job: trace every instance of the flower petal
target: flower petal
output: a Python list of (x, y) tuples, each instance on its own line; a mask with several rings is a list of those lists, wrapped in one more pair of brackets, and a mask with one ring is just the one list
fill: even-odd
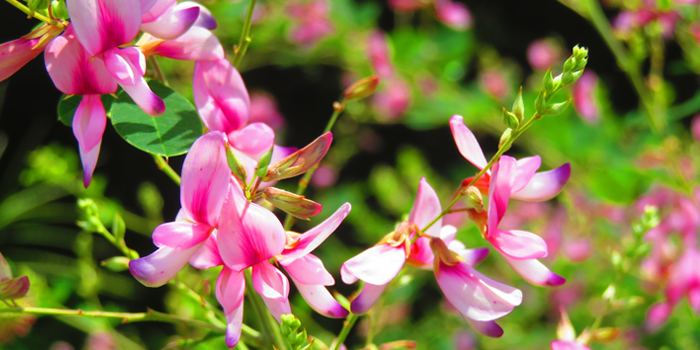
[(122, 49), (115, 49), (105, 52), (103, 55), (107, 69), (110, 73), (124, 90), (141, 109), (147, 114), (153, 116), (157, 116), (165, 113), (165, 105), (162, 99), (152, 92), (143, 76), (145, 72), (145, 56), (139, 50), (133, 47)]
[(491, 176), (491, 181), (489, 186), (488, 203), (488, 236), (493, 231), (497, 230), (498, 225), (505, 214), (508, 204), (511, 192), (513, 177), (516, 171), (516, 160), (508, 156), (501, 156), (500, 160), (493, 166), (493, 172)]
[(353, 314), (360, 315), (365, 313), (369, 311), (376, 302), (386, 288), (388, 284), (376, 285), (369, 283), (365, 283), (363, 288), (359, 295), (351, 302), (351, 311)]
[(282, 253), (286, 262), (288, 263), (305, 255), (308, 254), (316, 248), (335, 231), (345, 218), (350, 213), (351, 207), (350, 203), (345, 203), (333, 214), (324, 221), (298, 237), (299, 241), (294, 248), (287, 249)]
[(228, 139), (231, 146), (245, 153), (254, 159), (258, 159), (270, 149), (274, 145), (275, 134), (273, 129), (263, 123), (251, 123), (240, 129), (228, 133)]
[(254, 288), (262, 297), (268, 309), (277, 321), (281, 323), (281, 315), (292, 313), (288, 299), (289, 289), (289, 284), (285, 275), (268, 261), (265, 260), (253, 266), (252, 271), (252, 280)]
[(192, 1), (183, 1), (177, 5), (176, 10), (193, 7), (195, 6), (199, 8), (199, 16), (193, 26), (204, 28), (209, 30), (213, 30), (217, 28), (217, 23), (211, 12), (207, 8), (200, 4), (196, 2)]
[(230, 348), (235, 347), (240, 339), (243, 317), (244, 299), (246, 283), (243, 271), (237, 272), (224, 267), (219, 276), (216, 287), (216, 295), (217, 299), (222, 306), (227, 320), (226, 345)]
[(79, 144), (80, 154), (84, 172), (83, 181), (85, 187), (89, 187), (98, 158), (100, 150), (102, 138), (106, 125), (107, 117), (101, 99), (101, 95), (84, 95), (74, 115), (72, 123), (73, 132)]
[(142, 4), (142, 23), (148, 23), (154, 21), (178, 1), (176, 0), (141, 0)]
[(479, 169), (483, 169), (487, 164), (484, 154), (478, 142), (473, 134), (466, 126), (463, 121), (463, 117), (459, 115), (454, 115), (450, 120), (450, 127), (457, 146), (462, 156)]
[(217, 231), (215, 228), (205, 242), (195, 253), (189, 260), (189, 264), (198, 269), (207, 269), (211, 267), (223, 265), (223, 262), (220, 256), (217, 244)]
[(199, 61), (195, 65), (193, 84), (193, 93), (195, 102), (201, 118), (208, 129), (228, 133), (239, 129), (247, 123), (250, 107), (249, 96), (243, 81), (237, 70), (225, 59), (213, 61)]
[[(442, 210), (439, 199), (435, 191), (426, 180), (423, 176), (420, 181), (416, 198), (409, 216), (408, 222), (409, 221), (417, 225), (420, 229), (424, 229), (431, 221), (439, 215)], [(439, 237), (442, 226), (442, 219), (438, 219), (425, 233), (431, 236)]]
[(139, 31), (141, 23), (141, 5), (140, 0), (66, 0), (67, 8), (78, 39), (91, 56), (95, 56), (105, 51), (130, 42), (135, 38)]
[(295, 284), (299, 292), (302, 296), (313, 309), (324, 316), (332, 318), (346, 318), (350, 312), (338, 303), (323, 285), (309, 285), (303, 284), (296, 280), (292, 276), (292, 280)]
[(132, 275), (144, 285), (150, 287), (159, 287), (165, 284), (177, 275), (177, 274), (204, 242), (200, 244), (184, 250), (175, 249), (168, 247), (161, 247), (157, 250), (149, 255), (129, 262), (129, 267)]
[(571, 172), (571, 167), (569, 163), (567, 163), (557, 168), (544, 172), (536, 173), (524, 188), (516, 192), (512, 193), (511, 198), (526, 201), (536, 202), (549, 200), (558, 194), (566, 184), (568, 182)]
[(503, 254), (517, 260), (542, 258), (547, 256), (547, 243), (539, 236), (530, 232), (519, 230), (498, 230), (492, 230), (488, 238), (490, 243)]
[(476, 266), (487, 257), (490, 251), (489, 248), (465, 249), (455, 250), (450, 247), (451, 250), (455, 251), (458, 255), (464, 259), (466, 263), (474, 267)]
[(429, 237), (418, 237), (411, 247), (410, 252), (409, 258), (407, 260), (408, 263), (419, 268), (431, 270), (434, 259), (434, 255), (430, 247), (429, 241)]
[(502, 253), (503, 257), (513, 270), (531, 284), (550, 287), (563, 285), (566, 281), (566, 279), (552, 272), (537, 259), (518, 260), (510, 257)]
[[(366, 250), (354, 257), (344, 263), (345, 271), (369, 284), (382, 285), (387, 284), (397, 276), (406, 261), (405, 250), (401, 247), (393, 247), (387, 244), (381, 244)], [(343, 281), (350, 280), (342, 276)], [(341, 275), (345, 272), (341, 269)]]
[(496, 338), (500, 338), (504, 332), (502, 328), (494, 321), (478, 321), (470, 319), (465, 317), (467, 322), (473, 329), (482, 334), (491, 337)]
[(466, 317), (478, 321), (491, 321), (509, 313), (522, 302), (522, 291), (493, 280), (481, 274), (464, 261), (452, 266), (448, 265), (441, 261), (435, 274), (438, 284), (449, 302)]
[(159, 16), (153, 20), (153, 21), (141, 24), (141, 30), (161, 39), (166, 40), (174, 39), (182, 35), (191, 28), (199, 16), (200, 9), (196, 6), (190, 7), (176, 7), (176, 3), (173, 3)]
[(39, 42), (40, 38), (30, 39), (25, 39), (21, 38), (19, 39), (0, 44), (0, 81), (7, 79), (27, 63), (40, 54), (43, 50), (40, 48), (33, 49)]
[(550, 345), (552, 350), (590, 350), (590, 348), (575, 341), (557, 340), (553, 340)]
[(216, 60), (225, 58), (224, 51), (217, 37), (207, 30), (203, 28), (193, 26), (190, 30), (175, 39), (165, 41), (159, 44), (154, 50), (154, 54), (158, 54), (164, 57), (181, 60), (195, 61), (208, 60)]
[(335, 282), (332, 275), (327, 271), (323, 263), (319, 258), (312, 254), (306, 254), (289, 262), (287, 259), (280, 259), (280, 264), (285, 267), (285, 269), (291, 277), (304, 284), (309, 285), (322, 285), (326, 286), (333, 285)]
[(516, 192), (524, 188), (532, 178), (541, 165), (541, 156), (534, 156), (520, 159), (516, 161), (516, 170), (513, 176), (513, 181), (511, 189), (511, 193)]
[(218, 132), (209, 132), (195, 141), (185, 159), (182, 170), (181, 195), (181, 204), (186, 217), (193, 221), (214, 227), (218, 225), (221, 209), (229, 189), (231, 181), (230, 169), (228, 165), (225, 150), (225, 136)]
[(9, 265), (1, 253), (0, 254), (0, 283), (2, 283), (11, 279), (12, 277), (12, 272)]
[(193, 223), (188, 221), (177, 221), (160, 224), (154, 231), (152, 237), (155, 245), (159, 247), (165, 246), (176, 249), (187, 249), (193, 246), (198, 245), (207, 239), (213, 228), (206, 224)]
[(30, 282), (27, 276), (22, 276), (20, 277), (11, 279), (1, 284), (0, 285), (0, 300), (9, 299), (16, 299), (21, 298), (25, 296), (29, 290), (30, 286)]

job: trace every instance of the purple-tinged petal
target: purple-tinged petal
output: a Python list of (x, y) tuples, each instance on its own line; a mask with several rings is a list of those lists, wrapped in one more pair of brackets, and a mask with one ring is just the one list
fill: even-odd
[(141, 109), (147, 114), (153, 116), (157, 116), (165, 113), (165, 105), (162, 99), (152, 92), (143, 76), (145, 72), (145, 56), (138, 49), (131, 47), (132, 48), (118, 49), (106, 51), (103, 55), (107, 69), (110, 73), (124, 90)]
[(176, 10), (198, 6), (199, 10), (199, 15), (197, 19), (194, 24), (194, 26), (204, 28), (209, 30), (213, 30), (217, 28), (217, 23), (211, 12), (204, 6), (196, 2), (192, 1), (183, 1), (177, 5)]
[(465, 317), (465, 319), (470, 326), (476, 331), (481, 334), (488, 336), (488, 337), (499, 338), (503, 335), (504, 331), (495, 321), (478, 321), (470, 319)]
[(284, 250), (282, 254), (286, 263), (289, 263), (308, 254), (320, 245), (327, 238), (334, 232), (351, 211), (351, 207), (350, 203), (344, 203), (337, 211), (322, 222), (298, 237), (298, 242), (293, 248)]
[(466, 317), (478, 321), (490, 321), (501, 317), (509, 313), (522, 302), (522, 292), (515, 288), (490, 279), (477, 271), (464, 261), (452, 266), (441, 261), (435, 274), (438, 284), (449, 302)]
[(493, 166), (493, 170), (489, 187), (488, 202), (488, 236), (493, 231), (497, 230), (499, 224), (506, 212), (512, 187), (513, 177), (516, 171), (516, 160), (508, 156), (501, 156), (500, 160)]
[(206, 127), (210, 130), (220, 131), (227, 133), (237, 130), (246, 125), (250, 108), (249, 96), (243, 81), (237, 70), (225, 59), (213, 61), (200, 61), (195, 64), (193, 84), (193, 92), (195, 104)]
[(463, 117), (455, 114), (450, 120), (450, 127), (457, 146), (462, 156), (479, 169), (483, 169), (487, 164), (484, 154), (478, 142), (473, 134), (466, 126), (463, 121)]
[(183, 268), (190, 258), (199, 248), (204, 242), (200, 244), (184, 250), (175, 249), (168, 247), (161, 247), (149, 255), (129, 262), (129, 267), (132, 274), (137, 280), (146, 286), (151, 287), (159, 287), (165, 284), (176, 276), (181, 269)]
[(569, 163), (567, 163), (557, 168), (549, 171), (536, 173), (524, 188), (511, 194), (512, 199), (535, 202), (544, 201), (548, 200), (556, 196), (561, 191), (568, 181), (571, 173), (571, 167)]
[(252, 267), (252, 280), (254, 288), (262, 297), (268, 309), (277, 321), (281, 323), (281, 314), (291, 314), (291, 308), (288, 300), (289, 288), (289, 283), (285, 275), (278, 269), (272, 265), (269, 261), (265, 260)]
[(12, 272), (9, 265), (1, 253), (0, 254), (0, 283), (2, 283), (11, 279), (12, 277)]
[(369, 311), (376, 302), (386, 288), (388, 284), (376, 285), (369, 283), (365, 283), (363, 288), (359, 295), (351, 301), (351, 312), (357, 315), (363, 314)]
[(454, 250), (458, 255), (464, 259), (466, 263), (472, 266), (476, 266), (488, 256), (489, 252), (489, 248), (479, 248), (475, 249), (463, 249), (458, 251)]
[(520, 159), (516, 161), (516, 168), (511, 189), (511, 193), (516, 192), (524, 188), (530, 181), (540, 167), (541, 165), (541, 156), (533, 156)]
[(0, 300), (9, 299), (16, 299), (21, 298), (25, 296), (29, 290), (30, 286), (30, 282), (27, 276), (23, 276), (11, 279), (0, 284)]
[(117, 82), (108, 71), (102, 58), (98, 57), (92, 58), (75, 37), (72, 25), (69, 25), (65, 32), (60, 36), (55, 38), (47, 44), (44, 56), (47, 70), (56, 87), (65, 94), (70, 95), (102, 94), (113, 93), (117, 88)]
[(256, 204), (247, 202), (240, 191), (233, 190), (237, 186), (230, 186), (231, 188), (222, 209), (218, 230), (219, 251), (224, 262), (231, 269), (239, 271), (269, 259), (283, 251), (286, 241), (286, 234), (282, 225), (274, 214), (268, 210)]
[(320, 285), (309, 285), (303, 284), (291, 277), (301, 295), (314, 310), (323, 315), (330, 318), (346, 318), (350, 312), (337, 302), (324, 286)]
[(177, 221), (161, 224), (155, 229), (152, 235), (154, 244), (158, 247), (166, 246), (171, 248), (184, 250), (204, 242), (209, 236), (213, 228), (206, 224), (196, 223), (185, 221)]
[(326, 269), (323, 263), (319, 258), (312, 254), (307, 254), (290, 262), (285, 259), (280, 259), (279, 262), (282, 265), (292, 278), (303, 284), (310, 285), (322, 285), (326, 286), (333, 285), (335, 282), (333, 277)]
[(0, 44), (0, 82), (8, 78), (43, 51), (42, 48), (33, 49), (39, 42), (41, 38), (29, 39), (20, 38), (19, 39)]
[(267, 174), (263, 178), (264, 181), (269, 181), (285, 179), (301, 175), (320, 163), (327, 153), (332, 143), (333, 137), (331, 132), (327, 132), (322, 135), (303, 148), (297, 151), (285, 158), (269, 165)]
[(243, 317), (244, 299), (246, 283), (243, 271), (237, 272), (224, 267), (218, 278), (215, 292), (217, 299), (222, 306), (227, 320), (226, 345), (230, 348), (235, 347), (240, 339)]
[(67, 8), (78, 39), (85, 49), (91, 56), (95, 56), (105, 51), (122, 45), (131, 42), (138, 34), (141, 23), (141, 5), (140, 0), (66, 0)]
[(142, 4), (142, 12), (143, 14), (141, 22), (144, 23), (148, 23), (157, 20), (161, 15), (175, 4), (176, 4), (177, 0), (141, 0)]
[(563, 285), (566, 281), (566, 279), (552, 272), (543, 264), (539, 260), (535, 259), (519, 260), (511, 258), (503, 253), (503, 257), (513, 270), (517, 273), (524, 279), (530, 283), (536, 285), (550, 287)]
[(153, 21), (141, 24), (141, 30), (161, 39), (166, 40), (174, 39), (182, 35), (191, 28), (199, 16), (200, 9), (197, 6), (184, 8), (180, 7), (178, 9), (174, 3), (169, 7), (159, 16)]
[(263, 123), (251, 123), (240, 129), (228, 133), (229, 144), (233, 147), (245, 153), (254, 159), (258, 159), (264, 154), (270, 150), (274, 143), (275, 134), (273, 129)]
[(84, 95), (74, 115), (72, 123), (73, 132), (79, 144), (79, 149), (84, 172), (83, 179), (84, 186), (87, 188), (90, 184), (100, 151), (102, 137), (106, 126), (107, 117), (102, 103), (100, 95)]
[[(344, 263), (345, 271), (358, 278), (368, 283), (376, 285), (383, 285), (387, 284), (397, 276), (404, 264), (406, 260), (405, 250), (402, 246), (396, 247), (386, 244), (381, 244), (366, 250), (354, 257)], [(341, 270), (342, 279), (346, 284), (349, 280), (343, 274), (344, 270)]]
[(548, 252), (546, 242), (539, 236), (530, 232), (519, 230), (503, 230), (497, 229), (490, 232), (488, 239), (491, 244), (502, 253), (516, 260), (535, 259), (546, 257)]
[[(435, 191), (426, 180), (423, 176), (420, 181), (416, 198), (409, 216), (408, 222), (409, 221), (417, 225), (420, 229), (424, 229), (434, 218), (438, 217), (441, 211), (442, 211), (439, 199)], [(442, 224), (442, 219), (438, 219), (425, 233), (431, 236), (439, 237)]]
[(195, 141), (185, 159), (182, 170), (181, 203), (185, 216), (196, 222), (203, 223), (213, 227), (217, 226), (221, 209), (231, 183), (230, 169), (227, 162), (225, 147), (226, 140), (224, 134), (217, 132), (209, 132)]
[(198, 269), (207, 269), (211, 267), (223, 265), (223, 262), (220, 256), (217, 244), (217, 233), (215, 228), (205, 242), (188, 261), (190, 265)]
[(153, 53), (166, 57), (174, 59), (191, 61), (214, 60), (222, 59), (225, 57), (223, 48), (215, 35), (206, 29), (199, 27), (192, 27), (187, 32), (175, 39), (165, 41), (159, 44), (153, 51)]

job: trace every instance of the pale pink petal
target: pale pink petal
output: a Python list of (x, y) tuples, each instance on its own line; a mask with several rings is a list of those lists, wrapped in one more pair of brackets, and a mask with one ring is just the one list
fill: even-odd
[(198, 6), (190, 7), (176, 7), (176, 4), (173, 4), (154, 20), (150, 22), (141, 24), (141, 30), (161, 39), (166, 40), (174, 39), (180, 36), (190, 29), (198, 18), (200, 10)]
[(145, 14), (147, 12), (152, 8), (154, 7), (158, 0), (140, 0), (141, 4), (141, 12)]
[(209, 30), (213, 30), (217, 28), (217, 23), (211, 12), (207, 8), (200, 4), (196, 2), (192, 1), (183, 1), (177, 5), (176, 10), (194, 7), (199, 7), (199, 15), (197, 19), (194, 24), (194, 26), (204, 28)]
[(291, 314), (291, 308), (288, 300), (289, 288), (289, 284), (285, 275), (268, 261), (265, 260), (253, 266), (252, 271), (252, 280), (254, 288), (262, 297), (268, 309), (278, 322), (281, 322), (281, 314)]
[(143, 14), (141, 22), (144, 23), (148, 23), (156, 20), (166, 11), (178, 1), (176, 0), (141, 0), (142, 4), (142, 12)]
[(551, 349), (554, 350), (591, 350), (590, 348), (575, 341), (557, 340), (555, 340), (551, 342)]
[(502, 253), (512, 258), (517, 260), (542, 258), (547, 256), (547, 245), (541, 237), (533, 233), (520, 230), (503, 230), (497, 229), (490, 232), (488, 239), (491, 244)]
[(131, 42), (138, 34), (141, 23), (141, 5), (140, 0), (66, 0), (67, 8), (78, 39), (91, 56), (95, 56), (105, 51), (122, 45)]
[(500, 338), (504, 332), (502, 328), (494, 321), (478, 321), (470, 319), (465, 317), (465, 319), (470, 326), (479, 333), (491, 337), (496, 338)]
[(295, 284), (299, 292), (302, 296), (313, 309), (324, 316), (332, 318), (345, 318), (350, 312), (337, 302), (324, 286), (320, 285), (309, 285), (303, 284), (296, 280), (292, 276), (292, 280)]
[(335, 282), (333, 277), (326, 269), (323, 263), (319, 258), (312, 254), (307, 254), (288, 263), (286, 259), (280, 259), (279, 263), (282, 265), (292, 278), (303, 284), (310, 285), (322, 285), (326, 286), (333, 285)]
[(346, 284), (352, 284), (358, 281), (358, 278), (353, 275), (347, 268), (345, 264), (344, 264), (342, 265), (341, 266), (341, 277), (342, 281)]
[(217, 226), (221, 209), (231, 184), (230, 169), (227, 162), (225, 147), (226, 140), (224, 134), (217, 132), (209, 132), (195, 141), (185, 159), (182, 170), (181, 199), (181, 205), (187, 217), (196, 222), (203, 223), (213, 227)]
[(258, 159), (264, 154), (270, 150), (274, 143), (275, 134), (272, 128), (263, 123), (251, 123), (240, 129), (228, 133), (228, 139), (231, 146), (247, 154), (254, 159)]
[(506, 212), (512, 187), (513, 177), (516, 171), (516, 160), (508, 156), (501, 156), (500, 160), (493, 166), (493, 171), (489, 187), (488, 202), (488, 227), (489, 235), (498, 228), (498, 225)]
[(322, 222), (298, 237), (298, 242), (292, 249), (285, 249), (282, 254), (284, 257), (285, 261), (290, 262), (307, 254), (308, 254), (316, 248), (335, 231), (345, 218), (350, 213), (351, 207), (350, 203), (344, 203), (337, 211)]
[(205, 242), (188, 261), (190, 265), (198, 269), (207, 269), (211, 267), (223, 265), (223, 262), (220, 256), (217, 244), (217, 233), (215, 228)]
[(351, 311), (353, 314), (360, 315), (365, 313), (369, 311), (376, 302), (386, 288), (388, 284), (379, 285), (375, 285), (370, 283), (365, 283), (363, 288), (359, 295), (351, 301)]
[(368, 283), (376, 285), (383, 285), (388, 283), (396, 277), (405, 263), (406, 259), (405, 251), (403, 247), (393, 247), (387, 244), (381, 244), (366, 250), (354, 257), (344, 263), (345, 271), (341, 270), (342, 279), (346, 284), (348, 280), (342, 272), (347, 272), (356, 277)]
[(511, 190), (511, 193), (519, 191), (525, 187), (530, 181), (540, 167), (541, 165), (541, 156), (534, 156), (520, 159), (516, 161), (516, 170), (514, 174), (513, 182)]
[(673, 305), (667, 302), (660, 302), (652, 305), (648, 311), (645, 326), (647, 330), (651, 331), (655, 331), (663, 325), (667, 320), (673, 310)]
[(0, 81), (7, 79), (27, 63), (40, 54), (43, 50), (43, 48), (31, 49), (39, 43), (40, 38), (32, 39), (25, 39), (21, 38), (19, 39), (0, 44)]
[(232, 189), (236, 186), (230, 186), (231, 188), (222, 209), (218, 232), (219, 251), (224, 262), (231, 269), (239, 271), (269, 259), (283, 251), (286, 241), (286, 234), (282, 225), (274, 214), (268, 210), (256, 204), (247, 202), (241, 194)]
[(522, 302), (522, 291), (493, 280), (478, 272), (468, 264), (463, 262), (450, 266), (441, 261), (435, 274), (438, 284), (449, 302), (466, 317), (478, 321), (490, 321), (506, 315)]
[(455, 1), (447, 0), (436, 0), (435, 3), (436, 16), (441, 22), (455, 30), (463, 31), (471, 27), (473, 22), (471, 14), (466, 5)]
[(165, 41), (160, 44), (154, 49), (153, 53), (166, 57), (174, 59), (191, 61), (212, 60), (216, 60), (224, 58), (224, 51), (217, 37), (204, 28), (192, 26), (187, 32), (175, 39)]
[[(423, 176), (420, 181), (416, 198), (409, 216), (408, 222), (409, 221), (417, 225), (420, 229), (424, 229), (432, 220), (439, 216), (440, 212), (442, 211), (439, 199), (435, 191), (426, 180)], [(424, 233), (439, 238), (442, 225), (442, 219), (439, 219)]]
[(213, 61), (200, 61), (195, 64), (193, 84), (193, 93), (196, 106), (205, 125), (210, 130), (221, 131), (227, 133), (239, 129), (247, 123), (250, 106), (249, 96), (243, 81), (237, 70), (225, 59)]
[(157, 116), (165, 113), (165, 105), (162, 99), (153, 93), (147, 83), (143, 76), (145, 72), (145, 57), (140, 51), (133, 47), (124, 49), (115, 49), (106, 51), (103, 55), (107, 69), (110, 73), (124, 90), (141, 109), (147, 114), (153, 116)]
[(222, 306), (227, 320), (226, 345), (230, 348), (235, 347), (240, 339), (243, 317), (244, 299), (246, 283), (243, 271), (237, 272), (224, 267), (218, 278), (215, 292), (217, 299)]
[(84, 172), (83, 181), (85, 187), (89, 187), (98, 158), (100, 150), (102, 138), (106, 125), (107, 119), (100, 95), (84, 95), (74, 115), (72, 123), (73, 132), (79, 144), (80, 154)]
[(549, 171), (536, 173), (524, 188), (511, 194), (512, 199), (535, 202), (544, 201), (551, 199), (561, 191), (568, 181), (571, 173), (571, 167), (569, 163), (567, 163), (557, 168)]
[(484, 154), (478, 142), (472, 132), (466, 126), (463, 121), (463, 117), (459, 115), (454, 115), (450, 120), (450, 127), (457, 146), (462, 156), (479, 169), (483, 169), (487, 164)]
[(519, 260), (511, 258), (506, 255), (502, 254), (503, 257), (513, 270), (530, 283), (539, 286), (546, 286), (550, 287), (563, 285), (566, 281), (564, 278), (552, 272), (537, 259)]
[(129, 267), (132, 274), (136, 279), (146, 286), (151, 287), (158, 287), (163, 285), (175, 277), (182, 268), (183, 268), (190, 258), (204, 242), (200, 244), (184, 250), (175, 249), (168, 247), (161, 247), (157, 250), (149, 255), (129, 262)]
[(476, 266), (488, 256), (490, 250), (487, 248), (479, 248), (475, 249), (470, 249), (452, 250), (465, 260), (466, 263), (472, 266)]
[(198, 245), (206, 240), (213, 229), (212, 227), (206, 224), (195, 223), (186, 221), (177, 221), (161, 224), (155, 229), (152, 235), (154, 243), (157, 247), (167, 246), (171, 248), (184, 250), (196, 245)]

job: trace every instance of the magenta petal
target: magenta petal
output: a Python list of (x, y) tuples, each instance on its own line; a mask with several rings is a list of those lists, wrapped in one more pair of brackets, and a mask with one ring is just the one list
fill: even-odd
[(79, 148), (84, 172), (83, 181), (86, 188), (89, 186), (98, 158), (100, 150), (102, 137), (105, 129), (107, 119), (100, 95), (84, 95), (74, 115), (72, 123), (73, 132), (79, 144)]
[(326, 286), (333, 285), (335, 282), (333, 277), (326, 269), (323, 263), (319, 258), (312, 254), (307, 254), (288, 263), (286, 259), (281, 259), (280, 264), (285, 267), (285, 269), (291, 277), (304, 284), (309, 285), (322, 285)]
[(350, 312), (338, 303), (323, 285), (309, 285), (303, 284), (296, 280), (292, 276), (292, 280), (295, 284), (299, 292), (302, 296), (313, 309), (324, 316), (332, 318), (346, 318)]
[(198, 245), (206, 240), (213, 228), (206, 224), (201, 224), (184, 221), (177, 221), (160, 224), (154, 231), (152, 237), (155, 245), (159, 247), (165, 246), (176, 249), (187, 249), (193, 246)]
[(431, 270), (434, 259), (434, 255), (430, 246), (429, 242), (429, 238), (425, 237), (418, 237), (411, 247), (410, 254), (408, 260), (409, 263), (419, 268)]
[(375, 285), (370, 283), (365, 283), (363, 288), (359, 295), (351, 302), (351, 311), (353, 314), (360, 315), (365, 313), (369, 311), (376, 302), (386, 288), (388, 284), (379, 285)]
[(493, 246), (504, 254), (512, 258), (517, 260), (542, 258), (547, 256), (547, 243), (539, 236), (530, 232), (519, 230), (502, 230), (498, 229), (491, 231), (488, 240)]
[(39, 42), (39, 38), (29, 40), (20, 38), (19, 39), (0, 44), (0, 81), (7, 79), (27, 63), (37, 56), (43, 51), (42, 48), (32, 49)]
[(141, 5), (140, 0), (66, 0), (67, 8), (78, 39), (92, 57), (105, 51), (130, 42), (135, 38), (139, 31), (141, 23)]
[(557, 168), (549, 171), (536, 173), (525, 187), (511, 195), (511, 198), (526, 201), (536, 202), (549, 200), (555, 196), (561, 191), (568, 181), (571, 173), (571, 167), (569, 163), (567, 163)]
[(216, 287), (216, 295), (217, 299), (222, 306), (227, 320), (226, 345), (230, 348), (235, 347), (240, 339), (243, 316), (244, 299), (246, 283), (243, 272), (236, 272), (224, 267), (219, 276)]
[(212, 32), (200, 27), (193, 27), (181, 36), (175, 39), (165, 41), (158, 45), (153, 52), (164, 57), (181, 60), (195, 61), (208, 60), (216, 60), (225, 58), (224, 51), (217, 37)]
[(217, 244), (217, 233), (215, 228), (205, 242), (195, 253), (189, 260), (189, 264), (198, 269), (207, 269), (211, 267), (223, 265), (223, 262), (220, 256)]
[(141, 22), (146, 23), (152, 22), (159, 18), (161, 15), (175, 4), (177, 3), (177, 0), (141, 0), (142, 4), (142, 12), (143, 14)]
[[(308, 254), (316, 248), (335, 231), (345, 218), (350, 213), (351, 207), (350, 203), (345, 203), (333, 214), (324, 221), (298, 237), (299, 241), (293, 248), (287, 249), (282, 253), (286, 262), (290, 262), (303, 256)], [(308, 284), (310, 283), (302, 282)]]
[(498, 225), (505, 214), (509, 201), (513, 180), (513, 176), (516, 171), (516, 160), (508, 156), (502, 156), (498, 162), (494, 164), (489, 187), (488, 202), (488, 236), (493, 231), (497, 230)]
[(262, 297), (268, 309), (278, 322), (281, 322), (281, 314), (291, 314), (291, 308), (288, 300), (289, 288), (289, 284), (285, 275), (268, 261), (265, 260), (252, 267), (252, 280), (254, 288)]
[[(381, 244), (366, 250), (347, 261), (343, 265), (348, 273), (368, 283), (376, 285), (382, 285), (387, 284), (397, 276), (406, 261), (405, 250), (401, 247), (393, 247), (387, 244)], [(345, 283), (346, 279), (343, 275), (343, 280)]]
[(590, 348), (586, 346), (575, 341), (559, 340), (553, 340), (550, 345), (552, 350), (591, 350)]
[(471, 14), (467, 7), (463, 4), (456, 1), (446, 0), (437, 0), (435, 3), (436, 16), (441, 22), (455, 30), (463, 31), (471, 27), (473, 21)]
[(181, 205), (187, 217), (196, 222), (205, 223), (213, 227), (217, 226), (222, 206), (226, 197), (231, 180), (230, 169), (227, 162), (225, 150), (225, 136), (218, 132), (209, 132), (195, 141), (185, 159), (182, 170)]
[(174, 39), (182, 35), (191, 28), (199, 16), (199, 7), (195, 6), (186, 8), (178, 7), (177, 8), (175, 2), (169, 7), (159, 16), (154, 20), (150, 22), (141, 24), (141, 30), (161, 39), (166, 40)]
[(483, 169), (487, 164), (484, 154), (478, 142), (473, 134), (466, 126), (463, 121), (463, 117), (455, 114), (450, 120), (450, 127), (457, 146), (462, 156), (479, 169)]
[(516, 161), (516, 169), (513, 175), (513, 181), (511, 189), (511, 193), (516, 192), (524, 188), (532, 178), (541, 165), (541, 156), (534, 156), (520, 159)]
[(488, 256), (490, 250), (487, 248), (479, 248), (475, 249), (463, 249), (459, 251), (455, 251), (458, 255), (464, 259), (466, 263), (472, 266), (476, 266)]
[(522, 292), (515, 288), (490, 279), (477, 271), (465, 262), (450, 266), (441, 261), (435, 274), (437, 281), (447, 300), (466, 317), (478, 321), (490, 321), (501, 317), (509, 313), (522, 302)]
[[(442, 210), (439, 199), (435, 191), (426, 180), (423, 176), (420, 181), (416, 198), (409, 216), (409, 221), (417, 225), (420, 229), (424, 229), (431, 221), (439, 215)], [(433, 224), (425, 233), (431, 236), (439, 237), (442, 224), (442, 218)]]
[(275, 134), (273, 129), (263, 123), (251, 123), (240, 129), (228, 133), (228, 138), (231, 146), (247, 154), (254, 159), (258, 159), (264, 154), (270, 150), (274, 143)]
[(504, 332), (502, 328), (494, 321), (478, 321), (470, 319), (465, 317), (465, 319), (470, 326), (479, 333), (480, 333), (489, 337), (498, 338), (502, 336)]
[(268, 210), (256, 204), (247, 202), (240, 190), (235, 190), (236, 186), (230, 186), (230, 190), (222, 209), (218, 232), (219, 251), (224, 262), (231, 269), (239, 271), (269, 259), (283, 251), (286, 241), (286, 234), (282, 225), (276, 216)]
[(248, 93), (241, 77), (237, 70), (225, 59), (213, 61), (200, 61), (195, 64), (193, 84), (193, 92), (195, 104), (206, 127), (210, 130), (221, 131), (227, 133), (237, 130), (246, 125), (250, 108), (250, 102)]
[(29, 290), (30, 286), (30, 282), (27, 276), (23, 276), (11, 279), (0, 284), (0, 300), (9, 299), (16, 299), (21, 298), (25, 296)]
[(673, 310), (673, 305), (667, 302), (660, 302), (652, 305), (648, 311), (645, 326), (647, 330), (651, 331), (655, 331), (665, 323)]
[(511, 258), (503, 253), (503, 257), (513, 270), (529, 283), (540, 286), (545, 286), (550, 287), (563, 285), (566, 281), (564, 278), (552, 272), (544, 265), (540, 261), (536, 259), (519, 260)]
[(129, 262), (129, 267), (133, 276), (143, 284), (149, 287), (158, 287), (165, 284), (177, 275), (177, 274), (185, 265), (193, 254), (199, 249), (200, 244), (187, 249), (181, 250), (166, 247), (162, 247), (149, 255)]
[(195, 26), (211, 30), (217, 29), (217, 23), (211, 12), (207, 8), (200, 4), (196, 2), (192, 1), (183, 1), (177, 5), (176, 10), (193, 7), (195, 6), (199, 8), (199, 15), (194, 25)]

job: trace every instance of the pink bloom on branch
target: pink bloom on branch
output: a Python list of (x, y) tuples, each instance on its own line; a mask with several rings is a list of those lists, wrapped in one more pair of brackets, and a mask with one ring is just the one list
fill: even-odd
[(599, 122), (601, 115), (600, 109), (596, 97), (598, 78), (596, 74), (590, 70), (586, 70), (580, 78), (574, 85), (573, 92), (573, 103), (576, 110), (581, 117), (589, 124), (596, 124)]
[(27, 39), (21, 38), (19, 39), (0, 44), (0, 82), (8, 78), (43, 51), (43, 48), (34, 48), (39, 42), (40, 38), (32, 39)]
[(335, 27), (329, 17), (330, 4), (325, 0), (313, 0), (309, 2), (290, 2), (287, 6), (287, 12), (295, 23), (290, 36), (291, 41), (301, 45), (312, 46), (325, 37), (331, 34), (335, 31)]
[[(161, 39), (168, 40), (177, 38), (189, 30), (200, 17), (200, 12), (204, 7), (191, 1), (178, 4), (176, 0), (157, 0), (153, 7), (143, 15), (142, 19), (141, 30)], [(213, 18), (209, 13), (209, 17)]]
[(452, 0), (435, 0), (435, 9), (437, 18), (446, 25), (455, 30), (463, 31), (471, 27), (473, 22), (471, 14), (466, 5)]
[(261, 92), (253, 92), (250, 97), (250, 109), (249, 122), (254, 123), (259, 122), (267, 124), (274, 130), (278, 131), (284, 127), (286, 123), (284, 118), (280, 112), (279, 113), (277, 102), (273, 96), (267, 93)]
[(561, 51), (559, 47), (552, 42), (547, 40), (535, 40), (527, 47), (527, 59), (533, 69), (538, 70), (546, 70), (557, 63), (561, 55)]

